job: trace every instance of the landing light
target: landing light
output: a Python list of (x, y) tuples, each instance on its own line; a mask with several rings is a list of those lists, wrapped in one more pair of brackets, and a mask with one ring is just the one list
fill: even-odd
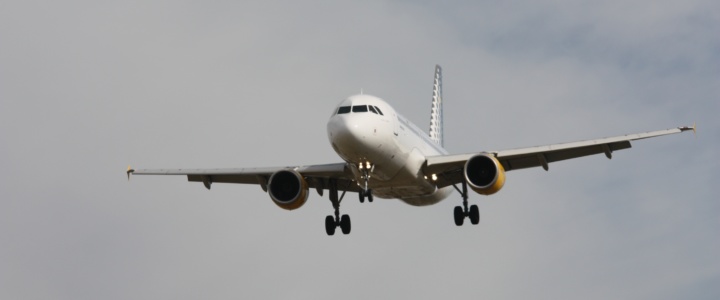
[(437, 175), (436, 174), (432, 174), (432, 176), (431, 177), (433, 181), (437, 181)]
[(366, 168), (368, 168), (368, 170), (371, 166), (370, 162), (368, 162), (370, 161), (366, 162)]

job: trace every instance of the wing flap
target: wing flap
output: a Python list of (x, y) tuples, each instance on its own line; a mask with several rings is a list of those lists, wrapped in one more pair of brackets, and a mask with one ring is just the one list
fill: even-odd
[(202, 182), (206, 180), (213, 183), (227, 183), (250, 184), (262, 184), (260, 178), (265, 178), (265, 176), (269, 177), (271, 175), (250, 175), (252, 174), (244, 175), (236, 174), (232, 175), (212, 174), (207, 175), (187, 175), (188, 181), (193, 182)]

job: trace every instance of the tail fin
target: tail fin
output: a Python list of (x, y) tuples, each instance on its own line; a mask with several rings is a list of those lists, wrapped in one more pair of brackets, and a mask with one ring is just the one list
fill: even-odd
[(430, 127), (429, 134), (431, 139), (436, 143), (442, 147), (444, 147), (443, 136), (443, 121), (442, 98), (442, 69), (440, 65), (436, 65), (435, 70), (433, 92), (431, 114)]

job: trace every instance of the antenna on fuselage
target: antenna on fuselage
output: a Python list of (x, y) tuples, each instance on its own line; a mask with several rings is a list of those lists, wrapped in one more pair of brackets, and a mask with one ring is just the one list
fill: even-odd
[(430, 127), (429, 134), (431, 139), (436, 143), (442, 147), (444, 147), (443, 134), (443, 121), (442, 98), (442, 69), (440, 65), (436, 65), (435, 70), (432, 101), (431, 114)]

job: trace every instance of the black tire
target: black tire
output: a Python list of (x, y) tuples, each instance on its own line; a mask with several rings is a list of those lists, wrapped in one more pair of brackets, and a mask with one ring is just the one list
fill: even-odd
[(479, 209), (477, 205), (472, 205), (470, 208), (469, 214), (469, 218), (471, 222), (473, 225), (477, 225), (479, 223), (480, 219)]
[(367, 197), (369, 202), (373, 202), (374, 198), (374, 197), (371, 190), (369, 190), (367, 194)]
[(337, 227), (335, 221), (334, 217), (330, 215), (327, 215), (325, 221), (325, 227), (327, 235), (331, 236), (334, 235), (336, 228)]
[(358, 195), (360, 203), (364, 203), (365, 199), (365, 195), (363, 190), (360, 190), (358, 193)]
[(351, 230), (351, 223), (349, 215), (342, 215), (340, 222), (340, 226), (343, 234), (349, 234)]
[(454, 209), (454, 220), (456, 225), (458, 226), (462, 226), (465, 218), (463, 209), (459, 206), (456, 206)]

